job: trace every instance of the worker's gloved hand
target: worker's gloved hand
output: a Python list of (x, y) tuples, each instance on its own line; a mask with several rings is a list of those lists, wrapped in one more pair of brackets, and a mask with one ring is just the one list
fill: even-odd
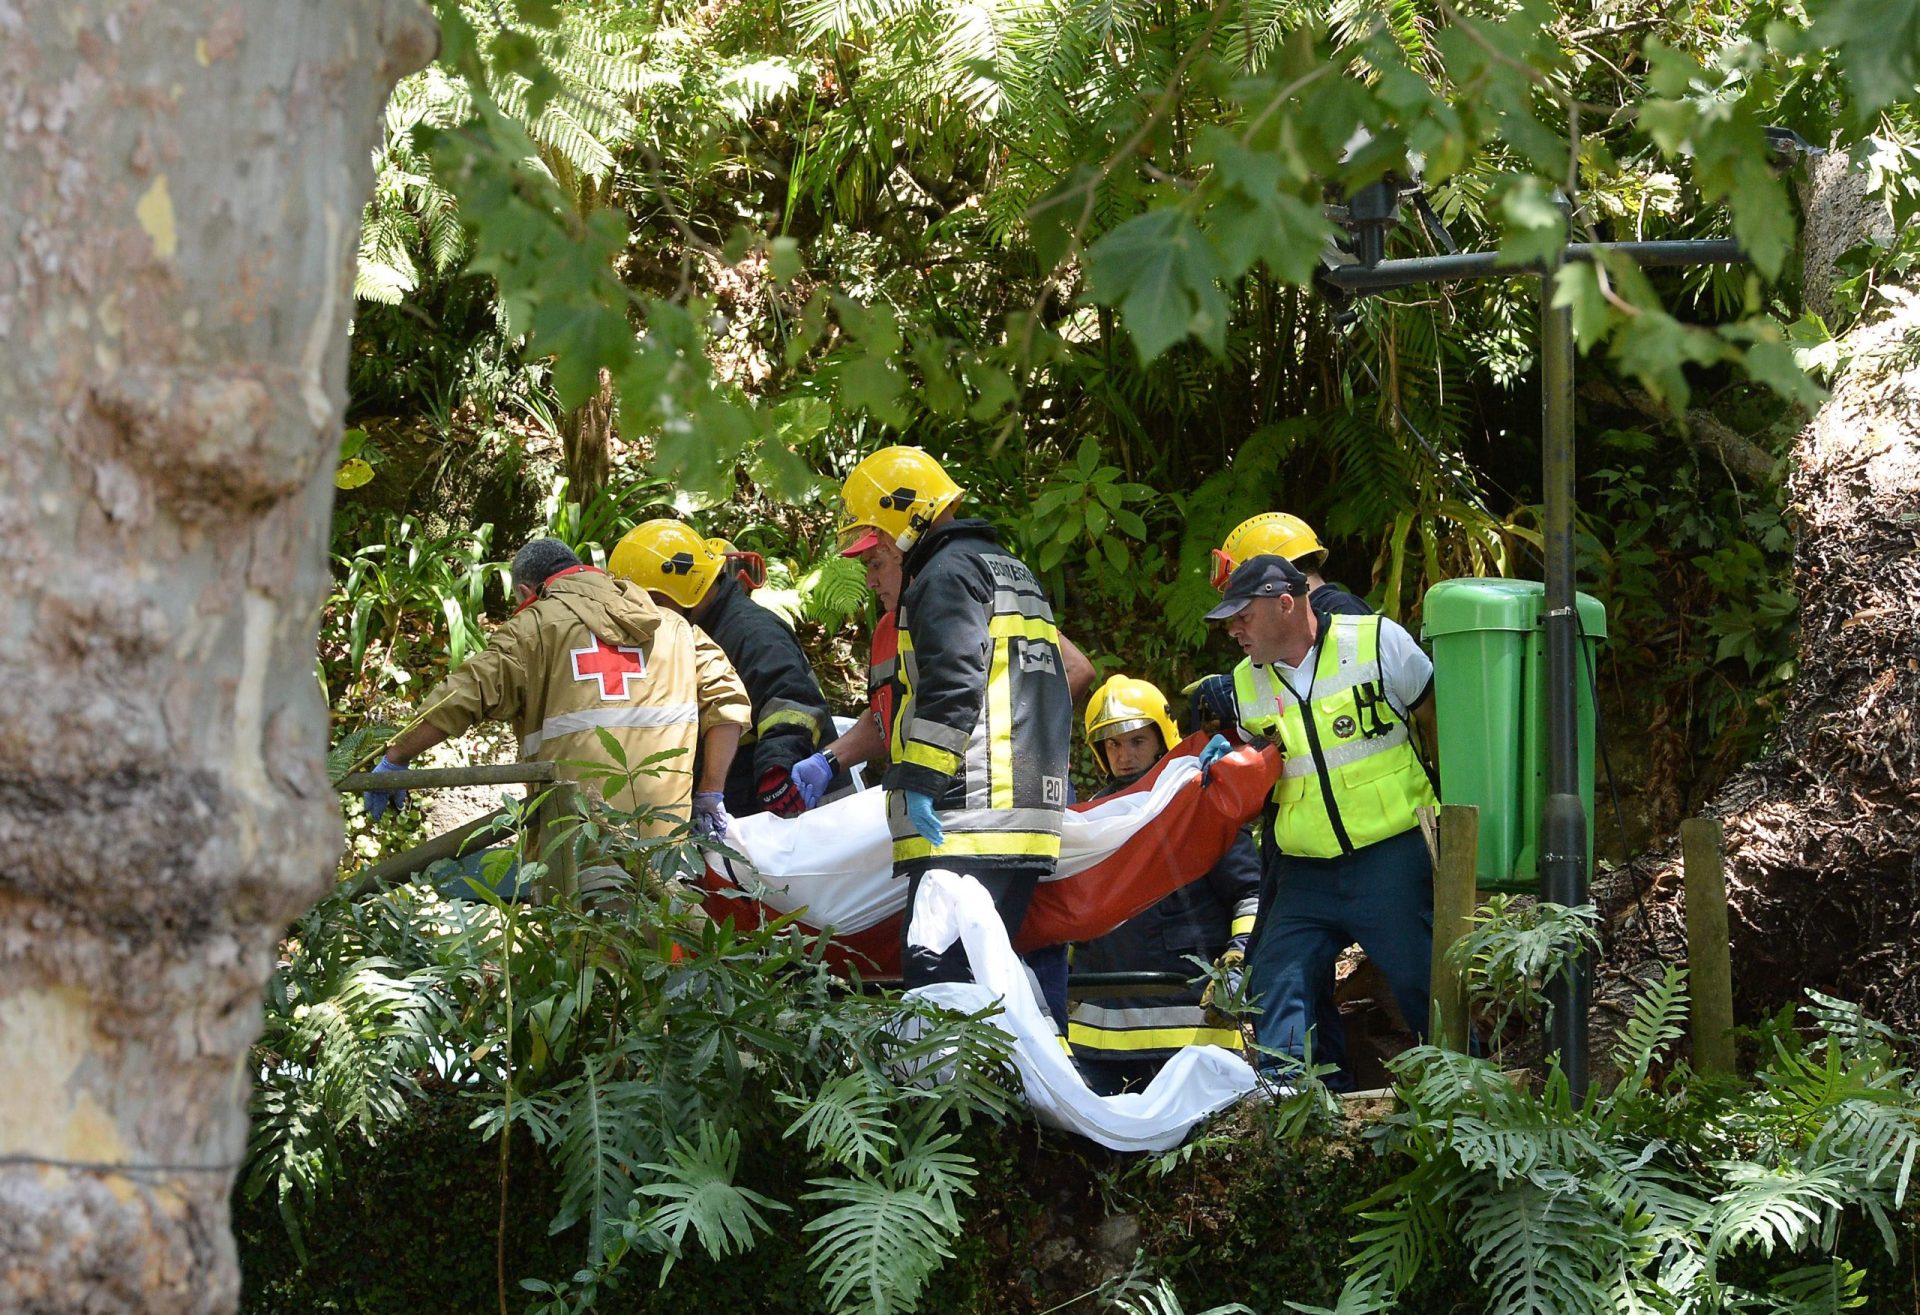
[(1184, 733), (1190, 734), (1197, 730), (1221, 731), (1234, 726), (1237, 721), (1237, 706), (1232, 677), (1223, 673), (1204, 677), (1189, 688), (1187, 713), (1182, 728)]
[(1229, 752), (1232, 747), (1224, 735), (1215, 734), (1198, 754), (1203, 785), (1210, 784), (1210, 774), (1212, 766)]
[(795, 764), (790, 773), (792, 785), (798, 792), (806, 809), (810, 809), (818, 805), (834, 775), (834, 767), (824, 753), (817, 753)]
[(936, 814), (932, 797), (923, 793), (909, 790), (905, 792), (907, 816), (917, 832), (934, 846), (939, 848), (944, 842), (944, 830)]
[(717, 791), (707, 792), (697, 792), (693, 795), (691, 824), (694, 835), (701, 840), (718, 841), (723, 840), (727, 834), (730, 819), (725, 809), (724, 794)]
[(1216, 962), (1215, 967), (1224, 978), (1225, 990), (1219, 993), (1222, 997), (1216, 1004), (1216, 988), (1222, 984), (1218, 979), (1209, 981), (1201, 1000), (1208, 1026), (1219, 1028), (1233, 1028), (1239, 1026), (1240, 1016), (1231, 1008), (1231, 1003), (1242, 995), (1244, 987), (1244, 953), (1238, 949), (1228, 949)]
[[(369, 820), (377, 822), (390, 807), (407, 808), (409, 794), (403, 790), (384, 791), (370, 790), (363, 792), (362, 798)], [(383, 756), (372, 769), (376, 774), (406, 770), (404, 765), (391, 763)]]
[(756, 789), (757, 798), (764, 811), (783, 818), (797, 817), (811, 805), (787, 768), (770, 768), (760, 776)]

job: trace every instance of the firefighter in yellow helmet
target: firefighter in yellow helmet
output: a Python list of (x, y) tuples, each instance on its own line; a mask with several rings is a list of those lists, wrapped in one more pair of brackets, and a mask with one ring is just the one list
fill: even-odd
[[(933, 457), (914, 447), (889, 447), (866, 457), (848, 476), (843, 487), (842, 551), (858, 556), (888, 542), (903, 554), (897, 618), (900, 698), (891, 729), (891, 764), (884, 778), (895, 874), (908, 879), (910, 911), (923, 875), (936, 867), (974, 877), (988, 890), (1010, 935), (1018, 930), (1037, 882), (1051, 873), (1059, 854), (1061, 818), (1068, 796), (1071, 700), (1052, 608), (1031, 569), (1004, 550), (988, 522), (956, 516), (963, 492)], [(958, 945), (941, 955), (909, 945), (903, 959), (907, 985), (971, 978), (963, 947)]]
[[(1172, 973), (1188, 979), (1198, 973), (1190, 955), (1215, 962), (1236, 979), (1258, 907), (1261, 867), (1249, 832), (1245, 830), (1204, 878), (1180, 888), (1102, 938), (1074, 947), (1074, 967), (1080, 973), (1143, 972)], [(1105, 1095), (1143, 1088), (1180, 1047), (1206, 1043), (1238, 1050), (1242, 1041), (1238, 1027), (1209, 1021), (1204, 989), (1189, 985), (1173, 991), (1077, 1002), (1071, 1011), (1068, 1038), (1075, 1059), (1093, 1091)], [(1086, 736), (1106, 783), (1094, 798), (1112, 795), (1134, 784), (1174, 746), (1177, 736), (1166, 697), (1151, 683), (1117, 674), (1093, 693), (1086, 714)]]
[(754, 716), (725, 784), (725, 805), (730, 816), (743, 816), (763, 811), (795, 817), (808, 806), (791, 775), (793, 767), (833, 737), (832, 721), (824, 696), (794, 634), (777, 615), (753, 602), (728, 566), (727, 558), (684, 522), (658, 518), (635, 527), (619, 541), (609, 560), (610, 573), (647, 589), (657, 602), (687, 617), (725, 652), (746, 688)]
[[(1374, 610), (1363, 599), (1324, 580), (1318, 572), (1329, 554), (1312, 527), (1299, 517), (1283, 512), (1265, 512), (1243, 520), (1226, 537), (1222, 545), (1211, 553), (1211, 584), (1222, 590), (1236, 565), (1264, 553), (1288, 559), (1306, 576), (1309, 588), (1308, 602), (1313, 609), (1331, 615), (1371, 615)], [(1230, 730), (1236, 723), (1231, 678), (1223, 673), (1202, 678), (1183, 688), (1189, 700), (1184, 729)]]

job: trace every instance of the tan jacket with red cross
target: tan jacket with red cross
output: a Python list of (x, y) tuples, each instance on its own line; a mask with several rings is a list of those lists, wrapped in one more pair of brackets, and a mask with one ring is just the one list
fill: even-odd
[[(618, 740), (632, 769), (650, 755), (675, 750), (684, 751), (658, 765), (659, 775), (636, 775), (629, 785), (617, 779), (597, 786), (613, 807), (630, 810), (648, 805), (675, 813), (642, 831), (662, 835), (689, 815), (695, 750), (700, 735), (715, 724), (750, 725), (752, 712), (743, 684), (719, 647), (675, 612), (658, 607), (643, 590), (588, 567), (566, 572), (548, 581), (539, 598), (493, 632), (486, 647), (446, 679), (423, 702), (424, 721), (454, 736), (490, 718), (507, 721), (520, 737), (523, 760), (612, 764), (596, 732), (604, 728)], [(566, 766), (561, 774), (579, 780), (580, 766)]]

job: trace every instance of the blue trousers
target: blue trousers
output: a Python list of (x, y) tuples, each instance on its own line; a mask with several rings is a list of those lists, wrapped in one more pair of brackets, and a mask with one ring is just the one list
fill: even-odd
[(1321, 1029), (1338, 1027), (1337, 1015), (1327, 1018), (1333, 971), (1340, 950), (1357, 941), (1385, 975), (1407, 1024), (1424, 1040), (1428, 1027), (1433, 909), (1430, 857), (1418, 827), (1339, 858), (1313, 859), (1278, 855), (1268, 846), (1258, 934), (1248, 956), (1251, 989), (1262, 1010), (1255, 1022), (1257, 1043), (1302, 1058), (1313, 1034), (1315, 1062), (1345, 1056), (1343, 1040), (1328, 1045), (1318, 1034)]

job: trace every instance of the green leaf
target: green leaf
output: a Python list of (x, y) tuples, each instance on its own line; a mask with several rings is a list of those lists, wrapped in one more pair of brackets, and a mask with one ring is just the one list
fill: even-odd
[(1150, 363), (1187, 336), (1197, 337), (1216, 354), (1223, 350), (1229, 306), (1215, 281), (1224, 273), (1211, 245), (1182, 209), (1167, 206), (1130, 219), (1107, 234), (1087, 252), (1088, 268), (1094, 296), (1103, 303), (1117, 306), (1142, 362)]
[(366, 460), (355, 457), (341, 462), (337, 468), (335, 480), (336, 487), (343, 490), (356, 489), (369, 483), (374, 477), (374, 469)]
[(1557, 309), (1570, 309), (1576, 340), (1583, 349), (1589, 349), (1603, 339), (1614, 314), (1601, 289), (1599, 273), (1589, 261), (1572, 261), (1560, 268), (1555, 277), (1555, 290), (1551, 305)]
[(1827, 0), (1810, 8), (1814, 16), (1813, 36), (1822, 44), (1839, 49), (1841, 57), (1838, 62), (1857, 101), (1853, 108), (1855, 122), (1864, 123), (1886, 108), (1914, 98), (1920, 78), (1920, 0)]
[(774, 237), (769, 245), (768, 268), (773, 278), (783, 284), (789, 283), (804, 271), (804, 263), (801, 257), (797, 240), (787, 236)]
[(1685, 325), (1659, 310), (1644, 310), (1621, 327), (1611, 353), (1621, 367), (1637, 376), (1655, 397), (1666, 404), (1675, 414), (1685, 414), (1690, 398), (1690, 389), (1683, 368), (1687, 364), (1716, 365), (1738, 354), (1711, 331)]
[(896, 429), (903, 428), (911, 416), (903, 400), (907, 379), (888, 355), (866, 354), (854, 360), (844, 367), (839, 376), (841, 404), (849, 410), (865, 409), (878, 420)]
[(1544, 265), (1556, 259), (1566, 240), (1566, 217), (1550, 196), (1545, 183), (1537, 177), (1526, 175), (1516, 177), (1501, 199), (1504, 238), (1499, 249), (1498, 262), (1503, 265)]

